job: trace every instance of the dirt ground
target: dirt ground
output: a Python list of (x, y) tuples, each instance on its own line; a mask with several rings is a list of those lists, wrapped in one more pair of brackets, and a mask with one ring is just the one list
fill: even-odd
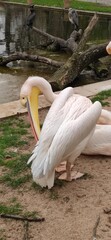
[[(64, 182), (64, 184), (60, 186), (56, 184), (52, 190), (35, 190), (31, 188), (32, 179), (22, 187), (20, 187), (17, 189), (12, 189), (4, 184), (0, 184), (0, 199), (6, 203), (14, 197), (23, 206), (25, 210), (30, 211), (37, 211), (41, 217), (45, 218), (45, 222), (37, 222), (29, 223), (27, 234), (24, 235), (24, 226), (23, 222), (7, 219), (0, 219), (0, 232), (3, 234), (0, 236), (0, 240), (4, 239), (19, 240), (27, 240), (31, 239), (36, 240), (104, 240), (111, 240), (111, 157), (95, 156), (85, 156), (81, 155), (76, 161), (75, 164), (74, 169), (87, 174), (84, 177), (71, 182)], [(46, 111), (42, 109), (41, 113), (41, 121), (43, 121)], [(31, 140), (29, 151), (31, 151), (34, 147), (35, 142)]]

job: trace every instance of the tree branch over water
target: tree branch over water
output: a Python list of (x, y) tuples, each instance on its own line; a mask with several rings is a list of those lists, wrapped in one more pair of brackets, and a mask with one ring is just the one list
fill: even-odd
[(18, 60), (31, 61), (36, 62), (40, 62), (45, 64), (50, 65), (57, 68), (63, 65), (63, 62), (60, 62), (53, 60), (52, 59), (37, 55), (30, 55), (26, 53), (21, 53), (17, 52), (19, 53), (12, 54), (7, 57), (0, 57), (0, 66), (5, 66), (10, 62)]
[[(104, 57), (108, 55), (106, 51), (106, 45), (109, 43), (106, 43), (94, 46), (86, 49), (86, 45), (90, 35), (92, 32), (98, 20), (98, 18), (97, 14), (94, 14), (82, 36), (81, 28), (78, 32), (74, 30), (71, 34), (69, 38), (70, 39), (65, 40), (51, 35), (38, 29), (34, 27), (32, 27), (33, 30), (47, 39), (47, 46), (51, 45), (52, 43), (52, 47), (57, 50), (66, 49), (72, 54), (71, 56), (65, 63), (63, 62), (56, 61), (49, 58), (38, 55), (30, 55), (26, 53), (22, 53), (18, 52), (5, 57), (4, 56), (0, 57), (0, 66), (6, 66), (9, 62), (19, 60), (38, 62), (45, 64), (50, 65), (56, 68), (57, 68), (57, 70), (50, 79), (51, 82), (55, 82), (58, 89), (62, 89), (66, 87), (70, 84), (79, 76), (83, 69), (87, 67), (92, 63), (97, 62), (98, 59)], [(100, 72), (99, 73), (100, 75), (101, 69), (99, 65), (99, 70), (95, 69)], [(108, 72), (107, 67), (106, 67), (104, 72)]]

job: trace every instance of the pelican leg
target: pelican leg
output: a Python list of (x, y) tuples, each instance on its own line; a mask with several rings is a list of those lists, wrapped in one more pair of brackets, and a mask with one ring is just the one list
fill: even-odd
[(65, 162), (64, 162), (61, 164), (60, 165), (57, 169), (56, 167), (57, 172), (61, 172), (62, 169), (62, 173), (58, 178), (58, 179), (68, 181), (72, 181), (71, 168), (72, 170), (73, 165), (71, 165), (71, 163), (67, 161)]
[(62, 172), (62, 174), (57, 178), (61, 180), (70, 181), (75, 180), (82, 177), (83, 175), (84, 177), (84, 173), (79, 172), (72, 170), (73, 166), (70, 162), (66, 161), (68, 162), (62, 162), (58, 168), (56, 168), (56, 170), (58, 173)]
[(66, 179), (67, 181), (71, 181), (72, 180), (71, 173), (71, 163), (67, 161), (66, 166), (66, 174), (67, 172)]

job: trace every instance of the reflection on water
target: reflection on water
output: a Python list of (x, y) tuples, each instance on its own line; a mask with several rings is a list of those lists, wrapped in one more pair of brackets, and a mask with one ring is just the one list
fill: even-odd
[(0, 104), (12, 101), (17, 100), (19, 99), (19, 95), (21, 87), (25, 80), (30, 76), (37, 76), (35, 75), (41, 76), (47, 79), (47, 81), (52, 74), (52, 69), (50, 69), (50, 71), (44, 68), (44, 71), (42, 67), (38, 69), (25, 66), (27, 67), (24, 68), (20, 68), (8, 69), (8, 70), (6, 74), (6, 68), (4, 69), (0, 69), (2, 70), (0, 74)]
[[(20, 5), (8, 4), (2, 2), (0, 5), (0, 54), (5, 56), (16, 51), (24, 51), (28, 53), (36, 54), (41, 54), (46, 57), (46, 53), (42, 52), (36, 50), (41, 45), (39, 44), (45, 45), (45, 41), (43, 37), (36, 33), (32, 30), (27, 31), (25, 24), (25, 20), (29, 13), (28, 7), (24, 5)], [(52, 75), (55, 69), (40, 65), (41, 64), (30, 64), (30, 67), (26, 62), (21, 64), (20, 60), (14, 63), (10, 63), (8, 68), (0, 68), (0, 103), (2, 103), (19, 99), (19, 94), (22, 83), (26, 80), (28, 76), (38, 75), (46, 78), (47, 80)], [(56, 9), (48, 8), (36, 7), (36, 17), (34, 22), (34, 26), (48, 33), (61, 38), (68, 39), (73, 28), (69, 21), (67, 12), (62, 9)], [(110, 39), (111, 33), (111, 22), (110, 17), (105, 17), (103, 18), (100, 17), (99, 21), (94, 30), (92, 34), (91, 39), (97, 40), (97, 39), (105, 41), (106, 39)], [(80, 20), (80, 28), (85, 29), (88, 23), (91, 16), (87, 14), (87, 16), (80, 14), (79, 16)], [(52, 55), (50, 52), (48, 57), (51, 57), (56, 60), (64, 61), (69, 57), (65, 54), (61, 54), (53, 53)]]
[(12, 101), (16, 99), (17, 98), (18, 100), (19, 96), (18, 95), (20, 91), (20, 87), (23, 82), (24, 82), (25, 78), (25, 76), (23, 76), (20, 78), (19, 76), (15, 76), (8, 74), (0, 74), (0, 103), (3, 103)]
[[(30, 76), (39, 76), (43, 77), (48, 80), (56, 70), (54, 67), (40, 64), (41, 63), (36, 63), (24, 61), (15, 61), (17, 62), (12, 62), (8, 64), (8, 67), (0, 67), (0, 104), (12, 101), (17, 100), (19, 99), (19, 95), (21, 87), (25, 80)], [(69, 57), (66, 54), (62, 53), (60, 59), (60, 54), (56, 53), (52, 53), (50, 52), (46, 54), (44, 51), (40, 50), (39, 49), (38, 54), (42, 55), (46, 55), (46, 57), (50, 58), (54, 58), (55, 60), (64, 61)]]

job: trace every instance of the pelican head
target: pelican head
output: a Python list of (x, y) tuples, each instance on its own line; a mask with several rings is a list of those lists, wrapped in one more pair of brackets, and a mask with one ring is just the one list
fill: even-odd
[(38, 97), (41, 93), (40, 89), (36, 86), (34, 84), (34, 79), (31, 77), (29, 77), (25, 82), (22, 87), (20, 93), (20, 100), (21, 104), (25, 107), (27, 107), (30, 120), (30, 121), (34, 136), (36, 140), (37, 141), (38, 141), (40, 133), (40, 127), (38, 113)]
[(30, 121), (34, 135), (34, 136), (37, 142), (39, 140), (40, 132), (40, 128), (38, 112), (38, 96), (43, 93), (46, 99), (51, 103), (52, 103), (57, 96), (52, 90), (52, 88), (48, 81), (41, 77), (37, 76), (32, 76), (34, 77), (29, 77), (25, 82), (22, 87), (20, 93), (20, 100), (22, 105), (26, 107), (27, 107), (30, 119)]
[(106, 50), (109, 55), (111, 55), (111, 40), (106, 47)]

